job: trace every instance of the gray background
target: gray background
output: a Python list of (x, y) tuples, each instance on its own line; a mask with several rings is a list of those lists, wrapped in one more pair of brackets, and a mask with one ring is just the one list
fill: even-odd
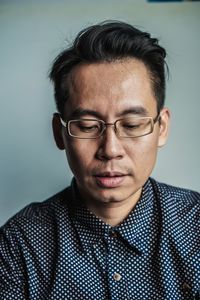
[(103, 0), (97, 2), (93, 0), (82, 1), (78, 0), (68, 1), (44, 1), (40, 0), (28, 1), (4, 1), (0, 0), (0, 99), (1, 103), (0, 116), (0, 225), (4, 223), (7, 219), (27, 204), (34, 201), (41, 201), (65, 187), (70, 182), (71, 174), (65, 160), (65, 154), (56, 149), (51, 130), (51, 122), (52, 114), (55, 110), (52, 87), (47, 77), (52, 59), (61, 51), (81, 28), (106, 19), (118, 19), (132, 23), (160, 38), (160, 43), (168, 49), (168, 62), (171, 74), (167, 86), (167, 106), (172, 110), (171, 134), (167, 146), (160, 150), (156, 167), (153, 173), (155, 178), (170, 184), (191, 188), (199, 191), (200, 164), (199, 153), (199, 123), (200, 101), (199, 97), (200, 43), (199, 33), (200, 25), (200, 3), (196, 2), (159, 3), (148, 3), (142, 0), (115, 0), (111, 1)]

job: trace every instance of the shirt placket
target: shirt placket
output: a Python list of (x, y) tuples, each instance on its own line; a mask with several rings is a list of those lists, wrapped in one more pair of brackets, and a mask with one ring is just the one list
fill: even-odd
[(107, 277), (110, 296), (110, 300), (127, 300), (129, 299), (127, 291), (126, 273), (126, 266), (125, 253), (124, 248), (119, 240), (118, 235), (116, 232), (110, 231), (106, 238), (107, 248), (108, 251), (107, 254), (106, 266), (107, 270)]

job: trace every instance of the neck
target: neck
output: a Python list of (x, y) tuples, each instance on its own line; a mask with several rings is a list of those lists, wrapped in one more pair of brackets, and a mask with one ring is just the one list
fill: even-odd
[(140, 198), (141, 194), (141, 189), (140, 189), (133, 195), (127, 199), (124, 200), (119, 202), (111, 202), (107, 203), (98, 201), (87, 201), (86, 204), (89, 210), (93, 213), (99, 218), (106, 223), (114, 227), (118, 225), (123, 222), (134, 208), (136, 204)]

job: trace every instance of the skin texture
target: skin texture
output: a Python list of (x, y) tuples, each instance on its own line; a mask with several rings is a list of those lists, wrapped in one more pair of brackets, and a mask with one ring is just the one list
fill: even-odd
[[(165, 107), (160, 114), (160, 121), (155, 124), (153, 133), (143, 137), (135, 138), (121, 138), (116, 135), (112, 126), (107, 127), (102, 137), (93, 140), (89, 139), (79, 139), (68, 136), (66, 128), (61, 125), (58, 115), (54, 115), (53, 124), (54, 136), (59, 149), (65, 149), (69, 165), (77, 181), (78, 186), (85, 202), (89, 209), (104, 221), (114, 226), (122, 222), (133, 208), (141, 196), (142, 187), (150, 175), (154, 167), (156, 161), (157, 149), (165, 144), (167, 139), (169, 123), (169, 111)], [(68, 84), (70, 84), (70, 98), (66, 103), (64, 115), (65, 120), (72, 119), (74, 112), (88, 110), (93, 111), (76, 115), (76, 118), (98, 118), (111, 123), (122, 117), (139, 116), (150, 116), (154, 118), (157, 116), (157, 107), (148, 70), (142, 62), (136, 59), (128, 59), (109, 63), (98, 63), (81, 65), (76, 67), (71, 74)]]

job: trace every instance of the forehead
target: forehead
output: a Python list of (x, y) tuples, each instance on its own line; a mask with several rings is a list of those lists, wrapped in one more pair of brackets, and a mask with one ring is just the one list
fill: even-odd
[(134, 59), (121, 60), (121, 61), (86, 64), (77, 66), (70, 75), (68, 83), (70, 97), (66, 104), (66, 113), (72, 113), (73, 110), (78, 108), (82, 109), (98, 111), (101, 115), (116, 114), (133, 107), (142, 107), (148, 111), (156, 107), (156, 103), (152, 88), (152, 85), (149, 72), (146, 66), (140, 60)]

